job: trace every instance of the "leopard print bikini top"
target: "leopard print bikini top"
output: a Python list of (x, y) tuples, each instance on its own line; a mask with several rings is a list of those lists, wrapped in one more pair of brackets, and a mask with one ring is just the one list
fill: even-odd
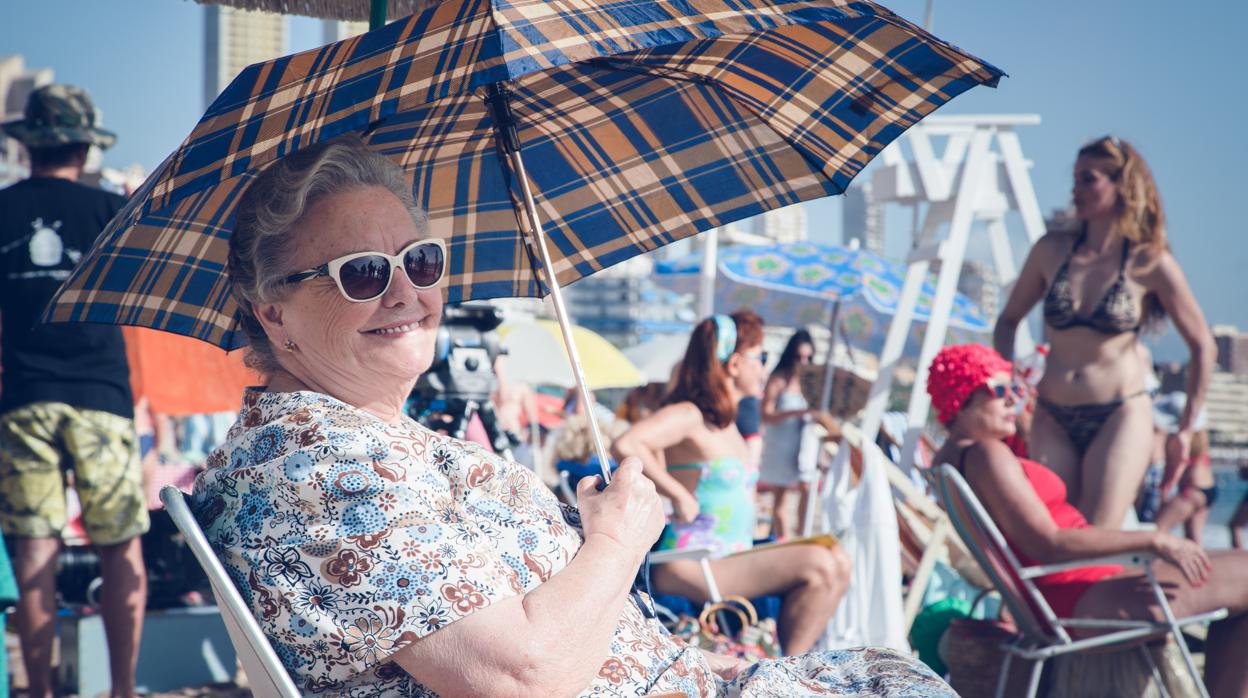
[(1130, 241), (1124, 239), (1118, 277), (1090, 314), (1085, 317), (1075, 313), (1073, 290), (1069, 279), (1068, 266), (1071, 258), (1087, 236), (1081, 232), (1067, 257), (1058, 270), (1044, 300), (1043, 311), (1046, 324), (1057, 331), (1082, 326), (1110, 335), (1139, 331), (1142, 325), (1142, 313), (1131, 290), (1126, 283), (1125, 270), (1130, 251)]

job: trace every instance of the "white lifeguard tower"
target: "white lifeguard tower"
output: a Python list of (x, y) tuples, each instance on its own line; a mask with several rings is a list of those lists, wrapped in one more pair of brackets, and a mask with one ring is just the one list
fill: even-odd
[[(1014, 115), (932, 116), (917, 124), (881, 154), (883, 166), (872, 172), (873, 198), (879, 202), (910, 206), (914, 223), (906, 276), (897, 313), (893, 317), (880, 358), (879, 374), (872, 387), (861, 425), (866, 439), (876, 439), (895, 371), (911, 326), (921, 287), (934, 261), (941, 263), (930, 321), (925, 329), (914, 383), (909, 402), (901, 466), (909, 471), (917, 442), (926, 422), (930, 401), (925, 388), (929, 364), (945, 340), (954, 299), (972, 230), (981, 222), (990, 242), (992, 265), (1006, 295), (1017, 275), (1006, 219), (1009, 212), (1018, 212), (1029, 245), (1045, 233), (1045, 225), (1028, 171), (1032, 163), (1025, 158), (1016, 129), (1040, 124), (1039, 114)], [(1025, 324), (1018, 329), (1017, 356), (1030, 353), (1035, 345)], [(944, 137), (943, 153), (937, 155), (933, 139)]]

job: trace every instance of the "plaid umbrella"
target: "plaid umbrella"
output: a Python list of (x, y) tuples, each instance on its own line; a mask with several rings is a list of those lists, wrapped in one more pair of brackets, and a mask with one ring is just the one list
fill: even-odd
[[(840, 192), (876, 153), (916, 121), (975, 84), (994, 84), (1003, 73), (872, 3), (841, 0), (720, 0), (593, 2), (586, 0), (447, 0), (365, 35), (249, 67), (217, 98), (182, 146), (161, 165), (115, 218), (52, 302), (49, 319), (144, 325), (197, 337), (229, 349), (244, 344), (225, 274), (227, 241), (238, 196), (266, 165), (307, 145), (353, 131), (405, 168), (429, 216), (432, 235), (448, 239), (450, 265), (446, 301), (554, 294), (555, 308), (564, 319), (558, 286), (685, 236), (780, 206)], [(553, 270), (553, 288), (535, 269)], [(520, 151), (536, 168), (526, 173)]]

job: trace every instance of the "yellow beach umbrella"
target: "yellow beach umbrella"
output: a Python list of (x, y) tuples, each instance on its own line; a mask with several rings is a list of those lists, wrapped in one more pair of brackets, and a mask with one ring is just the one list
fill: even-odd
[[(555, 321), (538, 320), (533, 322), (505, 324), (498, 329), (501, 341), (508, 353), (505, 360), (509, 379), (536, 385), (551, 385), (567, 388), (577, 385), (569, 363), (562, 358), (566, 355), (561, 329)], [(599, 334), (579, 326), (573, 326), (572, 331), (574, 340), (579, 349), (588, 385), (591, 390), (634, 387), (645, 384), (646, 379), (621, 351)]]

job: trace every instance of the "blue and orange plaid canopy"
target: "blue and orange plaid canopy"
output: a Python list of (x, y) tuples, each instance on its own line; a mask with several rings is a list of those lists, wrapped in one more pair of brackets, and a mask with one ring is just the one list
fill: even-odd
[(449, 0), (363, 36), (249, 67), (219, 96), (181, 147), (158, 168), (106, 230), (49, 307), (48, 320), (141, 325), (197, 337), (231, 350), (244, 344), (226, 274), (228, 240), (239, 195), (266, 165), (301, 148), (351, 131), (402, 166), (411, 178), (416, 200), (428, 210), (431, 235), (447, 239), (450, 262), (447, 302), (546, 294), (528, 242), (517, 225), (517, 190), (505, 167), (484, 93), (490, 84), (506, 81), (537, 206), (551, 243), (557, 279), (561, 285), (686, 236), (778, 207), (841, 192), (875, 154), (923, 116), (976, 84), (995, 84), (1002, 72), (870, 2), (839, 0), (560, 0)]

